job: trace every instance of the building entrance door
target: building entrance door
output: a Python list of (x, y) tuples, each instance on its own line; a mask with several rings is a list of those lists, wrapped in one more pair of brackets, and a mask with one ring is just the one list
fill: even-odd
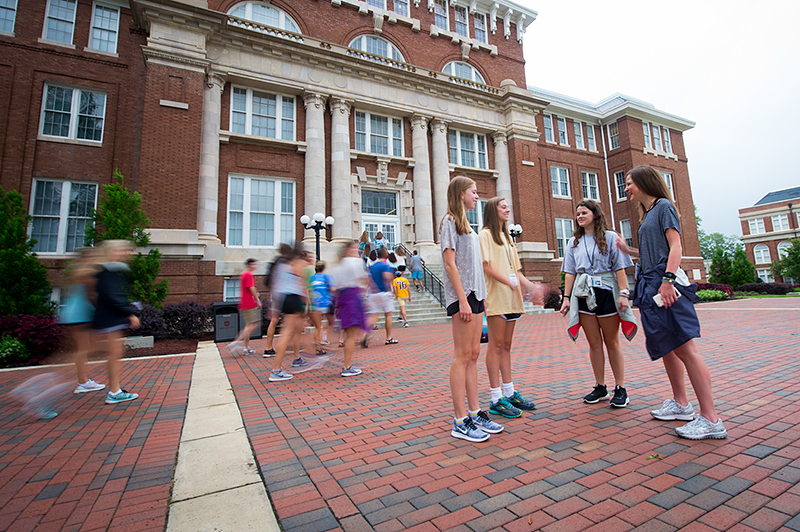
[(397, 210), (397, 193), (362, 189), (362, 225), (372, 241), (378, 232), (382, 232), (388, 243), (389, 251), (393, 251), (398, 243), (402, 241), (399, 233), (400, 219)]

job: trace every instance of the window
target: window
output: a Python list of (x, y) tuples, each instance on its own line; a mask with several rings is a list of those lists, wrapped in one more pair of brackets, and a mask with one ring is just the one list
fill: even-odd
[(614, 173), (615, 180), (616, 184), (617, 201), (622, 201), (628, 199), (625, 191), (626, 184), (625, 183), (625, 171), (619, 171)]
[(35, 179), (34, 184), (31, 213), (33, 218), (31, 226), (31, 238), (37, 240), (33, 250), (38, 253), (53, 253), (60, 254), (73, 252), (84, 246), (84, 232), (96, 204), (97, 184)]
[(64, 86), (45, 84), (45, 93), (40, 130), (40, 134), (45, 136), (102, 142), (106, 96), (103, 92), (99, 92)]
[(565, 250), (569, 240), (573, 235), (572, 219), (555, 218), (556, 230), (556, 238), (558, 257), (563, 258), (565, 254)]
[(748, 221), (750, 234), (761, 234), (765, 233), (763, 218), (759, 218), (757, 219), (753, 219)]
[(486, 84), (484, 78), (476, 68), (467, 63), (459, 61), (454, 61), (447, 64), (443, 69), (443, 73), (464, 79), (470, 80), (482, 84)]
[(770, 264), (770, 255), (769, 248), (764, 244), (759, 244), (754, 247), (754, 255), (756, 264)]
[(366, 0), (366, 3), (371, 6), (376, 7), (383, 9), (387, 8), (386, 7), (386, 3), (385, 0)]
[(447, 0), (435, 0), (433, 1), (435, 21), (434, 22), (435, 26), (442, 29), (447, 30), (449, 29), (449, 19), (447, 9)]
[(486, 15), (476, 13), (473, 18), (474, 22), (474, 36), (475, 40), (483, 43), (487, 43), (486, 20)]
[(566, 123), (566, 119), (562, 118), (557, 118), (558, 135), (559, 139), (559, 144), (564, 145), (568, 145), (568, 140)]
[(283, 11), (264, 2), (246, 2), (237, 5), (228, 12), (229, 15), (252, 21), (257, 23), (295, 33), (300, 33), (299, 27), (295, 21), (287, 14)]
[(15, 24), (16, 4), (18, 0), (0, 0), (0, 32), (13, 33)]
[(382, 38), (369, 35), (363, 35), (356, 38), (350, 43), (350, 47), (371, 54), (399, 61), (405, 62), (404, 57), (398, 48), (390, 42)]
[(597, 151), (594, 133), (594, 126), (587, 124), (586, 129), (586, 134), (587, 142), (589, 150), (593, 151)]
[(631, 226), (630, 220), (620, 220), (620, 231), (621, 235), (625, 240), (627, 245), (632, 247), (633, 245)]
[(599, 192), (597, 174), (598, 173), (582, 171), (581, 173), (583, 193), (583, 198), (599, 201)]
[(773, 231), (784, 231), (790, 229), (788, 217), (788, 214), (782, 214), (778, 215), (771, 216)]
[(786, 257), (789, 251), (792, 247), (791, 243), (787, 241), (782, 241), (777, 246), (777, 252), (780, 259)]
[(482, 135), (459, 131), (450, 129), (449, 132), (449, 140), (450, 160), (451, 164), (468, 167), (486, 169), (486, 137)]
[(619, 134), (618, 126), (616, 122), (608, 124), (607, 128), (608, 132), (610, 149), (615, 149), (620, 147)]
[(553, 166), (550, 167), (551, 173), (552, 192), (554, 197), (570, 198), (569, 178), (568, 169), (563, 167)]
[(642, 125), (643, 125), (643, 129), (645, 145), (646, 148), (652, 149), (652, 145), (650, 133), (650, 124), (646, 122), (643, 122)]
[(92, 23), (89, 46), (92, 49), (110, 53), (116, 53), (117, 49), (117, 41), (119, 17), (119, 8), (107, 6), (100, 4), (95, 4), (92, 19)]
[(378, 154), (389, 155), (391, 150), (391, 156), (403, 157), (403, 124), (402, 119), (382, 116), (364, 112), (355, 112), (355, 150)]
[(654, 125), (652, 129), (653, 133), (653, 140), (654, 148), (659, 151), (663, 151), (660, 126)]
[(468, 24), (467, 11), (466, 7), (458, 6), (454, 6), (455, 20), (455, 29), (456, 33), (463, 36), (468, 37)]
[(672, 173), (660, 172), (659, 173), (664, 180), (672, 200), (675, 201), (675, 196), (673, 188)]
[(552, 121), (552, 115), (543, 115), (545, 136), (545, 140), (548, 142), (554, 142), (553, 128)]
[(224, 281), (224, 288), (223, 301), (228, 302), (238, 302), (240, 298), (240, 278), (225, 278)]
[(76, 0), (48, 0), (47, 13), (45, 18), (44, 39), (50, 41), (71, 45), (73, 40), (73, 35), (76, 10)]
[(228, 218), (227, 227), (228, 231), (227, 246), (259, 246), (276, 247), (282, 243), (292, 244), (295, 236), (294, 193), (294, 182), (248, 177), (231, 177), (229, 181), (228, 194)]
[(475, 233), (479, 232), (483, 225), (485, 207), (488, 201), (485, 199), (479, 199), (476, 203), (476, 207), (465, 212), (468, 219), (470, 226)]
[(394, 11), (399, 14), (403, 16), (409, 16), (409, 0), (394, 0)]
[(576, 148), (584, 149), (583, 130), (583, 123), (576, 121), (573, 122)]
[(771, 270), (769, 269), (759, 269), (755, 272), (757, 273), (757, 277), (759, 278), (764, 282), (769, 283), (774, 282), (774, 278), (772, 277)]
[(230, 127), (231, 131), (236, 133), (287, 140), (295, 140), (295, 98), (291, 96), (272, 94), (244, 88), (234, 87), (231, 93), (232, 97)]
[(672, 153), (672, 147), (670, 135), (670, 130), (664, 126), (663, 130), (663, 134), (664, 150), (668, 153)]
[(386, 192), (362, 189), (362, 213), (367, 214), (390, 215), (398, 215), (397, 206), (397, 194), (393, 192)]

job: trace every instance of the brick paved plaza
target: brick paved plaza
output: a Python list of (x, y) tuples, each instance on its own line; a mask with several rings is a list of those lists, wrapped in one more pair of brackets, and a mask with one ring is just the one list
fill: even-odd
[[(395, 331), (400, 344), (355, 350), (354, 364), (365, 369), (361, 377), (341, 379), (341, 350), (335, 348), (329, 361), (286, 382), (267, 383), (270, 359), (233, 357), (223, 349), (222, 357), (280, 526), (286, 531), (431, 530), (583, 531), (672, 530), (800, 531), (800, 328), (800, 298), (738, 300), (697, 306), (704, 334), (698, 344), (711, 370), (717, 406), (730, 435), (726, 440), (691, 441), (678, 439), (671, 430), (682, 422), (656, 422), (648, 413), (670, 393), (662, 364), (648, 361), (642, 335), (624, 345), (629, 408), (611, 411), (607, 403), (586, 406), (580, 399), (593, 385), (585, 339), (572, 343), (565, 333), (566, 319), (554, 314), (526, 317), (519, 323), (514, 347), (515, 385), (539, 404), (538, 409), (516, 420), (502, 420), (507, 430), (478, 445), (449, 436), (452, 418), (448, 380), (451, 342), (449, 325), (430, 325)], [(141, 395), (138, 401), (114, 406), (103, 404), (101, 393), (67, 397), (56, 419), (41, 422), (19, 412), (6, 392), (36, 374), (54, 370), (71, 378), (70, 367), (0, 372), (0, 531), (164, 530), (172, 480), (194, 355), (124, 361), (123, 383)], [(488, 406), (488, 383), (481, 358), (479, 385), (484, 408)], [(102, 366), (92, 366), (92, 374), (104, 383)]]

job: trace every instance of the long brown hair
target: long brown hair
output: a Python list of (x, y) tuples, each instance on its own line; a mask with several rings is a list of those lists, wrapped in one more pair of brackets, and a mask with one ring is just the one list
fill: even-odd
[(472, 179), (464, 176), (456, 176), (450, 181), (447, 191), (447, 213), (440, 222), (439, 230), (441, 234), (441, 228), (445, 218), (451, 217), (455, 223), (457, 234), (461, 235), (473, 232), (467, 219), (462, 198), (463, 194), (476, 184)]
[[(604, 255), (608, 253), (608, 246), (605, 234), (607, 228), (604, 215), (598, 203), (592, 200), (587, 199), (580, 202), (576, 205), (576, 209), (582, 206), (591, 211), (594, 217), (594, 235), (595, 241), (601, 253)], [(577, 215), (576, 222), (577, 228), (574, 232), (574, 241), (573, 248), (577, 247), (581, 237), (585, 235), (585, 229), (577, 223)]]
[(506, 200), (500, 197), (494, 197), (488, 201), (484, 207), (484, 214), (483, 227), (489, 231), (493, 239), (496, 244), (502, 246), (506, 243), (511, 243), (511, 239), (506, 222), (501, 220), (498, 211), (498, 207), (501, 202)]
[[(664, 199), (671, 202), (677, 213), (677, 208), (671, 200), (671, 195), (665, 181), (659, 172), (651, 166), (638, 166), (629, 171), (625, 177), (630, 177), (633, 182), (642, 192), (659, 200)], [(638, 207), (640, 215), (640, 221), (643, 219), (646, 209), (640, 201)]]

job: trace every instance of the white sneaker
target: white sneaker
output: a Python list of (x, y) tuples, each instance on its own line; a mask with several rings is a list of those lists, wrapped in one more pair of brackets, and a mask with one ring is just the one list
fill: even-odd
[(270, 372), (269, 381), (274, 382), (283, 381), (292, 379), (294, 375), (285, 372), (281, 369), (277, 370), (278, 371), (273, 370)]
[(669, 399), (664, 401), (661, 408), (650, 412), (653, 418), (666, 421), (677, 420), (690, 421), (694, 419), (695, 417), (694, 411), (692, 405), (682, 406), (673, 399)]
[(246, 355), (251, 355), (255, 354), (255, 350), (248, 348), (247, 348), (243, 350), (243, 354)]
[(78, 384), (74, 391), (75, 394), (77, 394), (95, 391), (101, 390), (105, 388), (105, 385), (98, 383), (89, 378), (86, 383)]
[(709, 439), (723, 439), (727, 437), (727, 432), (720, 418), (714, 424), (700, 414), (696, 419), (681, 427), (676, 427), (675, 431), (677, 435), (683, 438), (694, 440)]

